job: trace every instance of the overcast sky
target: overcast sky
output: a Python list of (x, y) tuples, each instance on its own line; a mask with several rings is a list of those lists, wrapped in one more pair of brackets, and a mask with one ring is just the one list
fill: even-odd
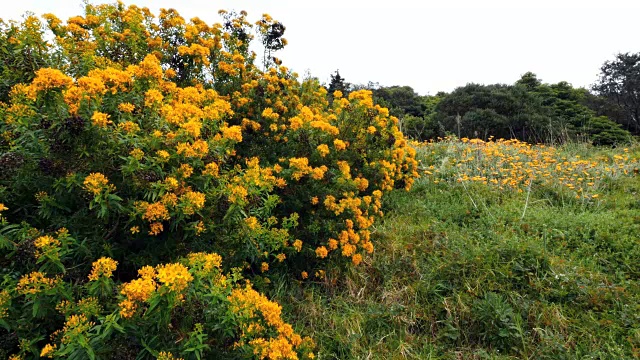
[[(221, 21), (216, 10), (246, 10), (252, 23), (267, 12), (286, 26), (285, 36), (290, 44), (277, 54), (288, 67), (302, 75), (307, 71), (324, 82), (328, 82), (329, 74), (339, 69), (342, 76), (350, 83), (379, 82), (382, 86), (409, 85), (422, 95), (451, 90), (467, 83), (513, 83), (525, 72), (532, 71), (545, 82), (567, 81), (576, 86), (589, 87), (596, 79), (602, 62), (613, 59), (617, 52), (640, 52), (638, 24), (640, 1), (635, 0), (457, 0), (453, 1), (363, 0), (208, 0), (204, 1), (129, 0), (124, 3), (149, 7), (156, 15), (159, 8), (175, 8), (187, 19), (196, 16), (210, 23)], [(39, 15), (51, 12), (64, 19), (82, 13), (82, 0), (2, 0), (0, 16), (6, 19), (19, 19), (27, 10)]]

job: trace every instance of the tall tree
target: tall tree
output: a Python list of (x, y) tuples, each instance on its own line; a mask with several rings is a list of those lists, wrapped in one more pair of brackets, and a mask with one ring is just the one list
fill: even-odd
[(613, 61), (606, 61), (601, 68), (600, 76), (597, 82), (593, 86), (593, 90), (598, 94), (608, 99), (622, 109), (625, 117), (621, 119), (615, 119), (631, 131), (637, 134), (640, 133), (640, 53), (619, 53)]
[(538, 79), (536, 74), (532, 72), (526, 72), (526, 73), (522, 75), (520, 79), (516, 82), (516, 85), (520, 85), (526, 87), (528, 91), (532, 91), (539, 87), (542, 83), (540, 79)]
[(393, 86), (389, 87), (382, 87), (374, 91), (374, 98), (385, 105), (388, 106), (392, 115), (399, 117), (406, 115), (410, 115), (418, 117), (422, 117), (425, 110), (425, 106), (421, 97), (409, 86)]
[(331, 96), (336, 91), (341, 91), (346, 96), (349, 92), (351, 85), (340, 75), (339, 70), (336, 70), (335, 73), (330, 75), (331, 79), (328, 88), (328, 92)]

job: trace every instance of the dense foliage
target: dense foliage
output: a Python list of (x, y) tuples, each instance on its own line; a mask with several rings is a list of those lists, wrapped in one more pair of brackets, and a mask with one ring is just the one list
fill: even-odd
[[(441, 94), (421, 99), (416, 96), (409, 102), (414, 107), (406, 106), (407, 101), (391, 101), (389, 105), (392, 112), (397, 108), (401, 110), (400, 116), (403, 121), (403, 130), (407, 135), (420, 140), (432, 139), (450, 134), (462, 137), (489, 139), (491, 137), (509, 139), (513, 138), (534, 143), (563, 143), (569, 141), (589, 141), (596, 145), (612, 145), (629, 143), (632, 135), (606, 116), (600, 115), (600, 111), (588, 105), (597, 105), (593, 100), (595, 96), (582, 89), (577, 89), (565, 82), (554, 84), (544, 84), (531, 73), (526, 73), (513, 85), (488, 85), (470, 84), (458, 88), (449, 94)], [(375, 94), (384, 98), (385, 89), (378, 89)], [(421, 104), (425, 110), (422, 114), (413, 110)]]
[[(3, 23), (0, 48), (17, 55), (0, 63), (3, 82), (0, 87), (0, 166), (1, 256), (0, 331), (2, 356), (80, 358), (154, 356), (159, 358), (248, 357), (277, 359), (313, 356), (311, 339), (304, 339), (280, 318), (281, 308), (251, 287), (267, 288), (268, 274), (277, 268), (290, 279), (323, 278), (325, 258), (357, 265), (374, 250), (370, 228), (381, 213), (381, 195), (396, 188), (410, 188), (416, 175), (415, 150), (409, 146), (387, 109), (373, 104), (371, 91), (334, 92), (329, 103), (326, 90), (314, 79), (300, 81), (272, 54), (286, 45), (283, 25), (265, 14), (252, 25), (243, 13), (220, 12), (224, 22), (210, 25), (196, 18), (186, 21), (175, 10), (162, 10), (157, 18), (148, 9), (120, 4), (86, 5), (85, 14), (63, 21), (48, 13), (46, 26), (31, 15), (21, 23)], [(260, 70), (249, 44), (256, 33), (264, 49)]]
[(626, 128), (636, 134), (640, 133), (640, 53), (618, 53), (614, 61), (606, 61), (601, 68), (599, 79), (593, 86), (593, 90), (599, 95), (607, 101), (600, 103), (598, 109), (603, 115), (614, 116), (619, 119), (619, 123), (623, 124)]

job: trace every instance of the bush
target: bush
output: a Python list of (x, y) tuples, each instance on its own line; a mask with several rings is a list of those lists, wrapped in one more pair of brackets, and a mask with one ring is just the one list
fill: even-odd
[(632, 137), (630, 132), (623, 129), (621, 125), (612, 121), (605, 116), (598, 117), (595, 117), (590, 119), (587, 125), (587, 130), (589, 138), (594, 146), (611, 146), (621, 144), (629, 144)]
[[(2, 326), (20, 340), (8, 352), (51, 354), (60, 357), (92, 357), (122, 351), (159, 356), (159, 351), (172, 351), (188, 358), (207, 353), (226, 354), (247, 349), (244, 356), (275, 357), (268, 349), (300, 345), (300, 355), (309, 347), (295, 337), (290, 327), (251, 304), (267, 304), (264, 309), (278, 307), (239, 282), (242, 276), (259, 283), (260, 275), (276, 267), (301, 279), (322, 266), (326, 258), (346, 259), (357, 265), (374, 249), (369, 230), (380, 212), (382, 193), (400, 187), (410, 188), (416, 173), (415, 151), (408, 146), (389, 111), (374, 104), (369, 91), (354, 91), (346, 99), (337, 91), (330, 106), (324, 89), (314, 80), (301, 81), (270, 54), (286, 45), (284, 26), (267, 15), (251, 25), (244, 14), (221, 12), (223, 23), (208, 25), (196, 18), (186, 22), (175, 10), (162, 11), (158, 18), (142, 7), (118, 5), (87, 5), (84, 16), (72, 17), (65, 23), (50, 14), (45, 15), (52, 40), (48, 45), (55, 65), (34, 71), (30, 82), (13, 86), (7, 103), (0, 106), (0, 163), (4, 170), (0, 176), (2, 271)], [(218, 257), (225, 259), (215, 274), (228, 274), (222, 282), (199, 274), (203, 265), (193, 260), (193, 256)], [(265, 48), (264, 72), (255, 65), (256, 55), (248, 49), (254, 30)], [(250, 322), (262, 312), (263, 323)], [(94, 277), (95, 266), (103, 266), (104, 270)], [(162, 349), (165, 344), (178, 344), (172, 349)]]

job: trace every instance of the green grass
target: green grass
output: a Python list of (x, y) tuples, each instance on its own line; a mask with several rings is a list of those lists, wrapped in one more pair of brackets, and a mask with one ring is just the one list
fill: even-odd
[[(274, 280), (271, 296), (283, 304), (286, 316), (297, 328), (317, 342), (319, 359), (623, 359), (640, 355), (640, 176), (632, 174), (607, 181), (597, 202), (567, 201), (556, 189), (533, 186), (525, 212), (527, 192), (502, 191), (480, 183), (462, 185), (454, 181), (434, 182), (426, 178), (418, 180), (410, 192), (395, 191), (386, 198), (385, 218), (375, 229), (376, 252), (356, 268), (328, 268), (326, 279), (320, 282), (292, 283), (283, 278)], [(591, 156), (584, 148), (574, 146), (563, 150), (569, 155)]]

